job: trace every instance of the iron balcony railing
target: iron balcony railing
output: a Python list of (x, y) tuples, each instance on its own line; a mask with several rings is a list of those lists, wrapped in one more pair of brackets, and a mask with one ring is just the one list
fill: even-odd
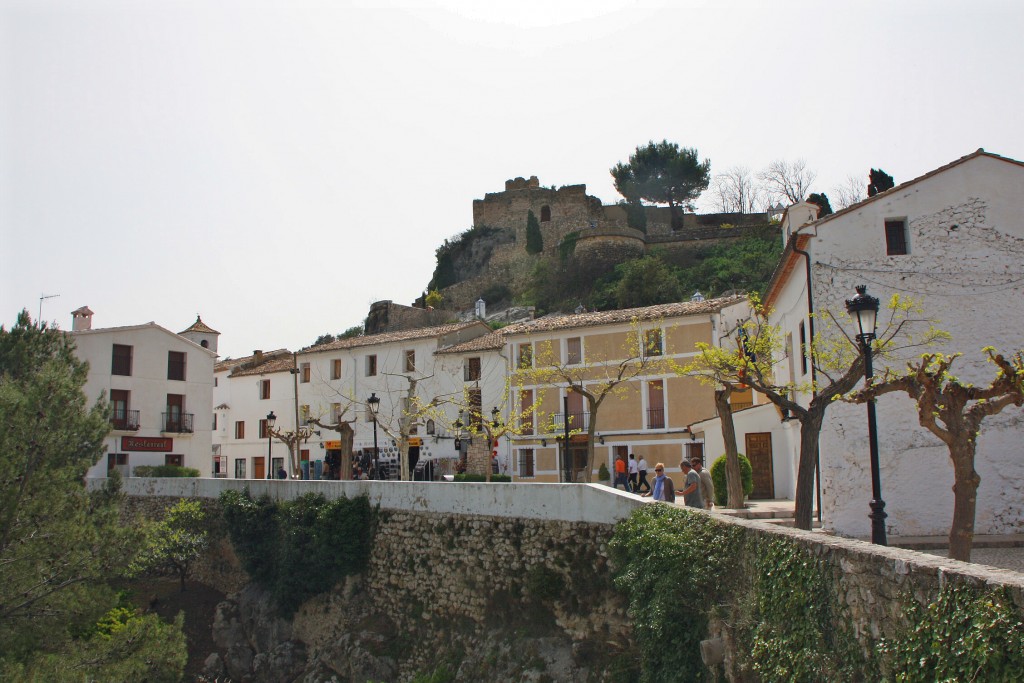
[(661, 429), (665, 428), (665, 421), (664, 408), (652, 408), (647, 411), (648, 416), (647, 425), (648, 429)]
[(162, 426), (161, 431), (165, 432), (182, 433), (193, 433), (193, 414), (189, 413), (166, 412), (162, 414), (161, 424)]
[[(570, 431), (587, 431), (589, 427), (590, 417), (590, 413), (586, 412), (570, 412), (568, 414)], [(548, 431), (561, 433), (565, 431), (565, 413), (556, 413), (552, 415)]]
[(140, 410), (136, 410), (114, 409), (111, 418), (111, 423), (114, 430), (129, 431), (137, 431), (139, 427)]

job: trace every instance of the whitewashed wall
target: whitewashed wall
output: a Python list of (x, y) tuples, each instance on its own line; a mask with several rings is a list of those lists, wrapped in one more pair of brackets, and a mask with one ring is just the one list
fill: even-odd
[[(813, 243), (815, 308), (842, 311), (856, 284), (868, 284), (868, 292), (886, 302), (894, 292), (921, 301), (925, 318), (936, 318), (953, 339), (940, 350), (965, 354), (953, 368), (961, 379), (981, 383), (992, 377), (991, 367), (983, 359), (981, 348), (991, 344), (1008, 353), (1024, 345), (1024, 167), (988, 157), (977, 157), (821, 225)], [(878, 417), (883, 499), (887, 505), (889, 534), (948, 534), (953, 505), (953, 474), (946, 447), (919, 425), (913, 402), (903, 395), (890, 395), (879, 400)], [(870, 487), (865, 406), (835, 405), (830, 409), (821, 443), (825, 527), (845, 535), (868, 536)], [(1024, 412), (1012, 407), (1002, 415), (983, 422), (976, 467), (980, 477), (976, 533), (1024, 533)], [(907, 218), (910, 253), (904, 256), (886, 256), (883, 222), (888, 218)], [(890, 362), (896, 370), (905, 367), (901, 360)], [(886, 362), (878, 362), (875, 372), (883, 372)]]
[[(182, 454), (184, 466), (196, 468), (207, 477), (211, 474), (211, 439), (212, 417), (210, 412), (215, 354), (153, 323), (142, 325), (75, 332), (76, 355), (89, 363), (89, 372), (83, 392), (94, 401), (104, 392), (109, 401), (110, 389), (130, 390), (129, 410), (139, 410), (140, 429), (134, 432), (124, 431), (112, 432), (105, 440), (108, 453), (129, 453), (129, 469), (142, 465), (164, 465), (165, 452), (124, 451), (121, 447), (121, 436), (152, 437), (168, 437), (174, 439), (170, 453)], [(161, 417), (166, 410), (168, 393), (185, 395), (184, 413), (193, 413), (193, 433), (161, 433)], [(133, 346), (132, 375), (112, 375), (112, 349), (114, 344)], [(186, 356), (186, 381), (179, 381), (167, 379), (169, 351), (185, 352)], [(106, 477), (107, 455), (89, 470), (88, 477)]]

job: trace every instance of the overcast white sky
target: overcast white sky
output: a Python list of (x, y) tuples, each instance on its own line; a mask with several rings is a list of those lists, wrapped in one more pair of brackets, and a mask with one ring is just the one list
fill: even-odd
[(774, 159), (804, 159), (819, 174), (813, 190), (829, 192), (847, 177), (881, 166), (901, 182), (980, 148), (1024, 160), (1023, 3), (1017, 2), (736, 2), (532, 1), (307, 2), (0, 0), (0, 322), (8, 326), (23, 307), (36, 317), (41, 294), (61, 296), (43, 302), (43, 317), (70, 329), (70, 310), (89, 304), (96, 328), (154, 321), (178, 332), (199, 315), (221, 333), (221, 356), (310, 344), (319, 335), (361, 323), (371, 302), (387, 298), (406, 305), (422, 292), (433, 272), (435, 247), (472, 224), (472, 199), (503, 189), (506, 178), (537, 175), (543, 185), (582, 184), (608, 204), (618, 199), (607, 170), (651, 138), (696, 147), (718, 172), (740, 164), (756, 170)]

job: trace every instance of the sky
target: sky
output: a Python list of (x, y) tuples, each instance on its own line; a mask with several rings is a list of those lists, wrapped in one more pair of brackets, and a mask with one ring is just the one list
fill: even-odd
[(980, 148), (1024, 160), (1024, 93), (1019, 76), (1024, 60), (1024, 3), (987, 1), (641, 2), (621, 0), (481, 2), (458, 0), (379, 2), (100, 0), (0, 0), (0, 324), (11, 325), (21, 309), (70, 329), (72, 310), (88, 304), (96, 328), (155, 322), (177, 333), (201, 316), (220, 336), (221, 357), (247, 356), (255, 349), (298, 348), (362, 322), (372, 301), (413, 302), (432, 278), (435, 248), (472, 225), (472, 200), (503, 189), (506, 178), (537, 176), (543, 185), (587, 184), (588, 193), (610, 204), (618, 200), (608, 169), (650, 140), (668, 139), (710, 158), (712, 175), (740, 165), (756, 171), (776, 159), (803, 160), (818, 174), (811, 190), (823, 192), (880, 166), (901, 183)]

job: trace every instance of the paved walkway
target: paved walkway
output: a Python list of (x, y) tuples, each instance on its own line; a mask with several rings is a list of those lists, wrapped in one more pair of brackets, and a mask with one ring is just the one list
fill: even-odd
[[(979, 535), (975, 537), (971, 562), (1024, 573), (1024, 534), (1009, 535)], [(715, 512), (743, 518), (785, 522), (792, 519), (794, 515), (794, 502), (790, 500), (754, 500), (747, 502), (745, 509), (737, 510), (716, 507)], [(887, 540), (891, 546), (915, 550), (929, 554), (943, 557), (947, 556), (948, 540), (947, 536), (914, 536), (894, 537), (890, 536)]]

